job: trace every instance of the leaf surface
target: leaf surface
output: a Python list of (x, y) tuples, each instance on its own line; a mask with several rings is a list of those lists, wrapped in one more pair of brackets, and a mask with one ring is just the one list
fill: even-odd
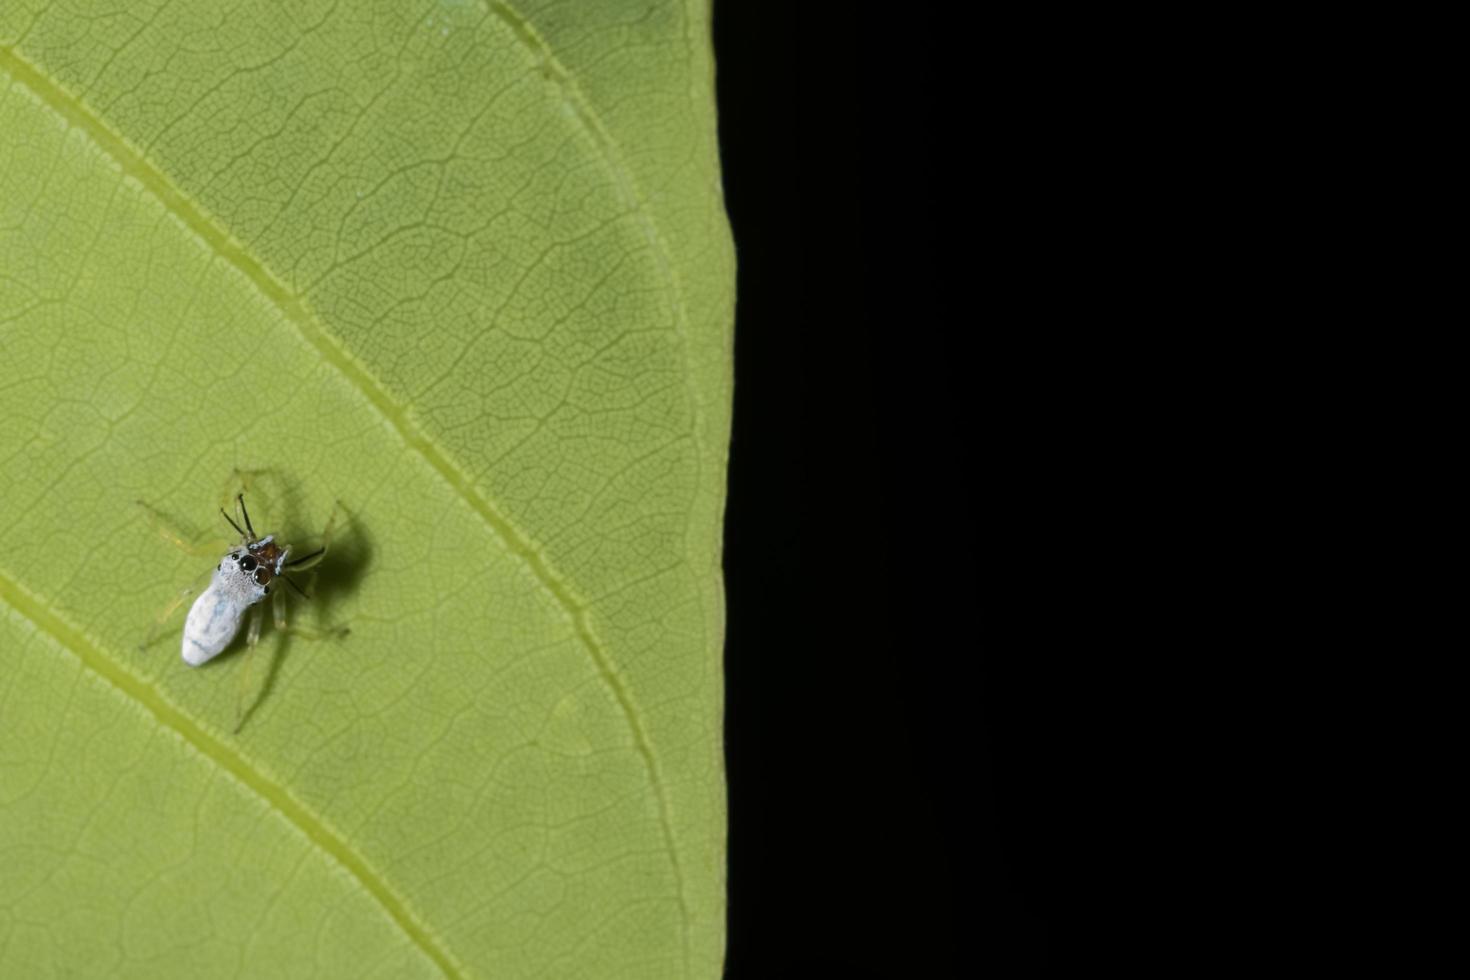
[[(718, 183), (706, 5), (640, 2), (3, 4), (0, 21), (0, 976), (716, 977), (724, 951), (724, 795), (720, 738), (723, 615), (718, 545), (729, 416), (733, 258)], [(241, 643), (199, 670), (180, 663), (178, 630), (140, 651), (156, 613), (217, 560), (170, 548), (148, 516), (201, 543), (226, 531), (215, 511), (235, 469), (255, 470), (247, 496), (256, 527), (308, 548), (338, 501), (338, 528), (311, 603), (288, 605), (294, 623), (352, 628), (346, 639), (316, 641), (267, 629), (247, 672)]]

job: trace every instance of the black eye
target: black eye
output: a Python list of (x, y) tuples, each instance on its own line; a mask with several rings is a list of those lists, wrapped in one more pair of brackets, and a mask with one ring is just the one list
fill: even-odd
[(268, 595), (270, 592), (270, 588), (269, 586), (265, 586), (263, 590), (263, 593)]
[(228, 556), (229, 560), (238, 562), (240, 556), (232, 553)]
[(264, 569), (257, 569), (255, 572), (253, 578), (257, 585), (265, 585), (269, 580), (267, 575)]
[(248, 554), (239, 559), (241, 568), (247, 573), (253, 571), (257, 565), (256, 559), (252, 556)]

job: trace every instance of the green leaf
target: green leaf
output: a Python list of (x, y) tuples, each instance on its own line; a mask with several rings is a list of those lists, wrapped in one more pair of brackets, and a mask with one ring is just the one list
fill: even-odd
[[(716, 977), (724, 952), (724, 792), (720, 741), (723, 611), (718, 551), (729, 419), (733, 257), (719, 187), (705, 2), (327, 2), (0, 4), (0, 976)], [(338, 528), (312, 602), (287, 606), (303, 625), (350, 625), (346, 639), (314, 641), (267, 628), (246, 672), (243, 640), (199, 670), (180, 662), (178, 630), (140, 651), (158, 610), (217, 559), (179, 552), (149, 526), (152, 511), (202, 541), (227, 531), (215, 510), (235, 468), (258, 470), (248, 495), (256, 527), (306, 547), (340, 500)]]

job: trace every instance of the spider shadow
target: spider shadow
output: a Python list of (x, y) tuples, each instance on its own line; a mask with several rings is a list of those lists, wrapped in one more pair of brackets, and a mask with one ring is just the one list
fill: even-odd
[[(350, 639), (350, 624), (323, 622), (334, 601), (355, 589), (372, 562), (376, 549), (374, 540), (357, 518), (346, 506), (338, 502), (337, 521), (330, 549), (316, 570), (315, 581), (309, 585), (309, 599), (304, 599), (288, 586), (282, 596), (273, 600), (287, 602), (288, 622), (295, 622), (308, 603), (317, 610), (312, 628), (326, 633), (320, 640), (338, 642)], [(234, 731), (242, 730), (262, 703), (272, 694), (278, 681), (282, 664), (298, 637), (289, 632), (276, 632), (268, 611), (268, 622), (262, 634), (261, 647), (271, 641), (263, 679), (253, 693), (246, 692), (247, 701)], [(307, 538), (308, 545), (315, 547), (314, 539)]]

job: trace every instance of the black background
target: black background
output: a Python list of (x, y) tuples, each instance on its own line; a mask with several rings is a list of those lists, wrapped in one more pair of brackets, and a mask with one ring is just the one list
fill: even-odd
[(726, 732), (730, 825), (728, 978), (1005, 975), (1047, 963), (1046, 870), (1035, 845), (1045, 823), (1026, 793), (1034, 778), (1014, 764), (996, 769), (995, 758), (1033, 735), (1017, 735), (991, 700), (979, 660), (988, 612), (981, 589), (978, 503), (986, 474), (975, 308), (947, 308), (939, 296), (952, 277), (978, 278), (970, 244), (947, 244), (945, 212), (957, 203), (939, 178), (924, 102), (932, 68), (924, 50), (910, 51), (905, 62), (866, 63), (860, 18), (825, 18), (819, 26), (777, 17), (815, 16), (805, 7), (725, 2), (714, 5), (722, 168), (738, 263), (734, 411), (725, 535), (728, 614)]

